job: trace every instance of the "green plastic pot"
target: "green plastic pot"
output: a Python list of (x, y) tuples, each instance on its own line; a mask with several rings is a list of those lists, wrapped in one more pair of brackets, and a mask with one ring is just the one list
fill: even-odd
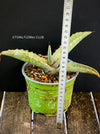
[[(32, 110), (36, 113), (41, 113), (46, 115), (47, 116), (56, 116), (57, 111), (57, 107), (58, 93), (58, 83), (46, 83), (40, 82), (33, 80), (26, 75), (24, 71), (25, 67), (28, 63), (25, 63), (22, 68), (22, 73), (25, 78), (27, 87), (28, 95), (29, 104)], [(72, 78), (66, 81), (65, 99), (64, 102), (64, 112), (66, 112), (71, 103), (71, 101), (73, 90), (74, 83), (76, 78), (78, 74), (77, 72), (76, 75)]]

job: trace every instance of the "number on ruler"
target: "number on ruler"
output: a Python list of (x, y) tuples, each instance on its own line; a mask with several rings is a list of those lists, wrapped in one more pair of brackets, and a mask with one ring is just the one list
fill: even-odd
[(66, 17), (65, 21), (69, 21), (68, 17), (67, 19)]
[(62, 66), (62, 68), (65, 68), (65, 66)]
[(68, 33), (68, 30), (65, 30), (65, 33)]
[(64, 46), (63, 49), (66, 49), (66, 46)]
[(61, 79), (62, 82), (65, 80)]
[(59, 118), (61, 118), (61, 114), (59, 114)]
[(67, 39), (67, 36), (64, 36), (65, 39)]
[(65, 57), (61, 57), (64, 59), (65, 59)]
[(67, 12), (66, 15), (69, 16), (69, 12)]
[(68, 27), (68, 25), (65, 25), (65, 27)]
[(64, 41), (64, 45), (65, 44), (68, 42)]
[(60, 71), (63, 73), (64, 73), (64, 70)]
[(62, 63), (63, 64), (65, 64), (64, 60)]
[(62, 92), (64, 91), (60, 91), (60, 94), (64, 93)]
[(64, 77), (64, 75), (61, 75), (61, 77)]

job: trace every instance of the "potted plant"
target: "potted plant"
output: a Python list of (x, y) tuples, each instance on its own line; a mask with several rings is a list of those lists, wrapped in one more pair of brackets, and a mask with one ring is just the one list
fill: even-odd
[[(0, 54), (1, 55), (5, 55), (13, 57), (23, 61), (26, 62), (23, 66), (22, 69), (22, 73), (24, 76), (27, 84), (27, 88), (28, 94), (29, 104), (32, 110), (37, 113), (42, 113), (48, 116), (52, 116), (56, 115), (57, 109), (57, 105), (58, 89), (58, 85), (59, 75), (58, 77), (60, 66), (59, 68), (60, 61), (60, 57), (61, 45), (52, 55), (50, 43), (49, 45), (47, 57), (39, 54), (39, 55), (36, 54), (27, 50), (22, 50), (24, 49), (18, 50), (20, 49), (2, 51)], [(67, 110), (71, 103), (71, 99), (73, 90), (73, 86), (76, 78), (78, 74), (78, 72), (85, 73), (93, 74), (99, 77), (100, 77), (98, 71), (93, 68), (92, 67), (68, 60), (67, 69), (66, 87), (64, 105), (64, 112), (67, 111)], [(90, 31), (87, 31), (83, 32), (78, 32), (74, 34), (70, 37), (69, 50), (69, 52), (83, 39), (87, 36), (93, 32)]]

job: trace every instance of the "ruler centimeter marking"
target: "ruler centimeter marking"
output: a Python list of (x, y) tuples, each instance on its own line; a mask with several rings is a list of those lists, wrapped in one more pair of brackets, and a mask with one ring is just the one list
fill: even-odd
[(70, 35), (71, 24), (72, 12), (73, 4), (73, 0), (64, 0), (63, 18), (62, 29), (61, 45), (61, 53), (60, 64), (59, 79), (58, 97), (57, 115), (57, 127), (60, 128), (62, 127), (63, 121), (63, 114), (64, 100), (65, 90), (66, 74), (67, 68), (68, 52), (69, 41)]

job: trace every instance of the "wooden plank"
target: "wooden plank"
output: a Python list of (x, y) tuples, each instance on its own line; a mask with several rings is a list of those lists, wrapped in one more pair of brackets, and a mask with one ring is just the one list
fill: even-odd
[[(30, 123), (31, 119), (30, 108), (28, 102), (27, 93), (21, 92), (17, 93), (13, 92), (8, 92), (10, 93), (6, 93), (6, 95), (3, 113), (1, 129), (0, 130), (0, 134), (30, 134)], [(99, 134), (99, 131), (94, 112), (93, 107), (89, 93), (74, 93), (72, 101), (72, 104), (68, 111), (68, 134)], [(57, 129), (56, 126), (56, 117), (47, 117), (41, 114), (35, 114), (34, 127), (34, 134), (64, 134), (64, 128), (62, 129)], [(100, 106), (97, 100), (98, 108)]]
[[(2, 119), (2, 123), (0, 131), (0, 134), (30, 134), (31, 129), (30, 128), (30, 123), (31, 119), (30, 108), (28, 102), (27, 93), (16, 93), (8, 92), (10, 93), (6, 93), (6, 95), (4, 107)], [(51, 130), (52, 132), (52, 134), (64, 134), (64, 128), (62, 129), (57, 129), (56, 126), (56, 117), (47, 117), (41, 114), (35, 114), (34, 127), (34, 133), (37, 134), (51, 134)]]
[(95, 115), (92, 103), (91, 98), (89, 93), (74, 93), (72, 100), (72, 104), (67, 113), (68, 119), (68, 134), (99, 134), (99, 130)]
[(64, 126), (62, 129), (58, 129), (56, 126), (56, 117), (47, 117), (41, 114), (35, 114), (34, 130), (34, 134), (64, 134)]
[(0, 134), (30, 134), (30, 108), (28, 104), (28, 102), (27, 93), (21, 92), (20, 93), (16, 92), (17, 93), (13, 92), (8, 92), (10, 93), (6, 93), (5, 101), (4, 106), (1, 125), (0, 132)]
[[(99, 93), (95, 93), (93, 94), (95, 102), (96, 108), (97, 108), (97, 112), (98, 116), (97, 114), (97, 120), (99, 129), (100, 131), (100, 91)], [(99, 118), (99, 119), (98, 120), (98, 118)]]
[(99, 117), (99, 121), (100, 119), (100, 92), (98, 93), (93, 93), (94, 98), (96, 105)]

